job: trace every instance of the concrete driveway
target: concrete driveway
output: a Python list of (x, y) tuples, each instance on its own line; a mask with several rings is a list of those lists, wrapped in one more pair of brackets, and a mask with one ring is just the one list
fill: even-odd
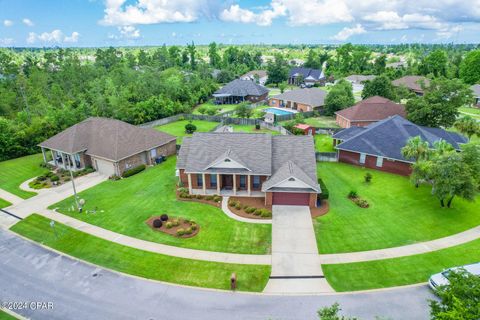
[(53, 309), (41, 310), (23, 309), (16, 312), (33, 320), (78, 319), (86, 320), (93, 319), (152, 319), (173, 320), (191, 318), (202, 320), (231, 319), (289, 319), (318, 319), (315, 312), (323, 306), (329, 306), (336, 302), (340, 303), (344, 315), (359, 317), (363, 320), (373, 319), (377, 316), (390, 319), (429, 319), (429, 308), (427, 299), (434, 299), (433, 295), (426, 285), (371, 292), (362, 292), (351, 294), (334, 294), (291, 296), (273, 296), (212, 291), (165, 284), (116, 273), (60, 255), (6, 231), (0, 229), (0, 302), (53, 302)]
[(272, 209), (272, 271), (270, 279), (264, 291), (268, 293), (307, 293), (334, 292), (324, 277), (321, 265), (321, 259), (318, 253), (315, 235), (309, 208), (306, 206), (281, 206), (275, 205)]

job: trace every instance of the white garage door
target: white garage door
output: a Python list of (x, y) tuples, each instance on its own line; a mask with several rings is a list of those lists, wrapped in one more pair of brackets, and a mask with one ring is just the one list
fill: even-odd
[(100, 173), (104, 175), (110, 176), (115, 175), (115, 173), (114, 164), (111, 162), (99, 159), (94, 159), (96, 170)]

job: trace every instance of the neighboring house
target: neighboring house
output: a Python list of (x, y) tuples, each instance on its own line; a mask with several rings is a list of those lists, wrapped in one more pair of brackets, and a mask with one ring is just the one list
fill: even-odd
[(176, 137), (150, 128), (141, 128), (118, 120), (92, 117), (72, 126), (39, 144), (42, 150), (44, 161), (47, 163), (46, 150), (51, 150), (53, 160), (48, 163), (63, 169), (80, 170), (86, 167), (91, 166), (99, 172), (109, 176), (115, 175), (120, 176), (126, 170), (144, 164), (148, 165), (153, 164), (158, 157), (176, 154)]
[(452, 145), (456, 150), (460, 150), (460, 144), (467, 143), (467, 139), (459, 134), (438, 128), (432, 128), (419, 126), (397, 115), (372, 124), (367, 127), (350, 127), (339, 132), (333, 136), (335, 147), (338, 151), (338, 160), (342, 162), (402, 175), (409, 175), (411, 172), (411, 164), (414, 163), (414, 159), (405, 159), (402, 154), (401, 150), (407, 143), (410, 138), (419, 136), (424, 140), (428, 142), (432, 148), (435, 141), (444, 140)]
[(399, 61), (397, 62), (387, 63), (386, 66), (386, 68), (399, 69), (403, 68), (407, 66), (407, 63), (404, 61)]
[(405, 87), (416, 94), (420, 96), (423, 96), (424, 92), (422, 85), (426, 87), (430, 86), (430, 81), (428, 78), (421, 76), (405, 76), (403, 77), (392, 81), (393, 85), (398, 87), (403, 86)]
[(353, 92), (359, 92), (363, 90), (365, 81), (369, 81), (374, 79), (377, 77), (374, 75), (351, 75), (345, 78), (345, 80), (346, 80), (352, 84)]
[(470, 87), (473, 92), (474, 96), (474, 105), (478, 107), (480, 107), (480, 84), (476, 84)]
[(317, 194), (321, 192), (316, 175), (316, 162), (313, 137), (307, 136), (279, 135), (242, 133), (196, 133), (191, 137), (184, 138), (177, 161), (177, 168), (179, 172), (180, 184), (189, 189), (189, 194), (216, 194), (226, 196), (265, 197), (265, 206), (278, 205), (303, 205), (315, 207), (317, 202)]
[(336, 112), (336, 124), (343, 128), (348, 128), (352, 126), (367, 126), (374, 122), (376, 122), (395, 115), (399, 115), (406, 118), (405, 106), (401, 104), (398, 104), (386, 98), (378, 96), (374, 96), (359, 102), (353, 106)]
[(282, 94), (274, 96), (269, 99), (269, 105), (272, 107), (291, 108), (289, 109), (297, 110), (303, 112), (311, 111), (322, 108), (325, 103), (325, 99), (327, 92), (321, 89), (315, 88), (305, 88), (303, 89), (298, 89), (287, 91)]
[(253, 81), (261, 85), (265, 85), (266, 82), (268, 78), (267, 72), (264, 70), (252, 70), (254, 71), (249, 71), (249, 72), (239, 77), (239, 79), (244, 80), (248, 80)]
[(269, 90), (265, 87), (254, 82), (249, 80), (243, 80), (237, 79), (230, 82), (220, 89), (216, 91), (213, 95), (215, 98), (215, 103), (220, 104), (235, 104), (247, 101), (254, 103), (266, 100)]
[(293, 127), (299, 130), (302, 130), (304, 135), (315, 135), (315, 128), (309, 125), (305, 124), (298, 124)]
[(304, 84), (307, 86), (313, 86), (314, 84), (325, 85), (326, 79), (324, 74), (322, 70), (309, 68), (297, 67), (293, 67), (289, 73), (288, 80), (288, 84), (299, 85)]

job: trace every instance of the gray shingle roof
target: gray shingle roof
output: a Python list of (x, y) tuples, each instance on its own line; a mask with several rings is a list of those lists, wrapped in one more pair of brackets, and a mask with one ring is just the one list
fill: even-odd
[(345, 79), (352, 82), (358, 83), (362, 83), (368, 80), (372, 80), (376, 78), (376, 76), (374, 75), (351, 75), (345, 78)]
[(152, 149), (158, 146), (163, 145), (176, 139), (176, 137), (163, 132), (148, 128), (142, 128), (114, 119), (91, 117), (61, 132), (39, 144), (39, 146), (67, 153), (76, 153), (84, 150), (88, 155), (96, 156), (114, 161), (117, 161), (138, 153)]
[(282, 100), (286, 100), (304, 104), (313, 106), (314, 107), (323, 106), (324, 104), (325, 98), (327, 94), (326, 91), (316, 88), (306, 88), (302, 89), (296, 89), (289, 91), (285, 92), (282, 94), (273, 96), (272, 98)]
[(332, 136), (332, 138), (340, 140), (347, 140), (361, 132), (367, 129), (366, 127), (353, 126), (348, 128), (347, 128), (338, 132)]
[(245, 97), (246, 96), (261, 96), (269, 92), (267, 88), (249, 80), (236, 79), (230, 82), (220, 89), (215, 92), (214, 95), (218, 94), (223, 95), (227, 94), (233, 96)]
[(397, 115), (375, 123), (370, 125), (353, 136), (336, 146), (337, 149), (369, 154), (407, 162), (411, 162), (412, 159), (405, 159), (402, 155), (401, 150), (406, 144), (409, 139), (418, 135), (432, 146), (435, 142), (442, 139), (451, 144), (456, 150), (460, 150), (460, 144), (469, 142), (466, 138), (456, 133), (447, 131), (439, 128), (430, 128), (417, 125)]
[(421, 92), (425, 91), (422, 87), (422, 82), (427, 88), (430, 84), (430, 80), (428, 78), (421, 76), (405, 76), (398, 79), (392, 81), (393, 86), (404, 86), (414, 91)]
[[(307, 184), (314, 190), (320, 190), (317, 181), (314, 142), (312, 136), (294, 136), (262, 134), (238, 133), (196, 133), (190, 138), (184, 138), (178, 157), (177, 168), (184, 169), (188, 173), (228, 172), (245, 173), (229, 169), (207, 169), (210, 165), (223, 157), (230, 157), (249, 169), (248, 174), (272, 176), (271, 179), (278, 174), (279, 179), (285, 175), (293, 173), (294, 176)], [(282, 168), (289, 162), (294, 163), (290, 167)]]
[(289, 77), (297, 77), (302, 74), (304, 80), (310, 77), (314, 80), (317, 81), (322, 79), (325, 78), (325, 77), (322, 70), (309, 68), (299, 67), (295, 67), (291, 69), (289, 73)]
[(297, 165), (292, 161), (290, 160), (285, 163), (277, 170), (274, 173), (262, 186), (262, 191), (265, 192), (271, 189), (276, 187), (281, 182), (291, 178), (297, 179), (301, 181), (310, 186), (313, 191), (317, 192), (317, 193), (321, 191), (319, 186), (317, 182), (310, 177), (310, 175), (305, 172)]
[(469, 88), (471, 88), (473, 92), (475, 97), (480, 97), (480, 84), (477, 84), (473, 85)]

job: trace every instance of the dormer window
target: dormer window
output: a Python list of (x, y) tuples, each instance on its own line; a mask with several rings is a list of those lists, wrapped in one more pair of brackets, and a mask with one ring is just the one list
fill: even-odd
[(231, 160), (229, 159), (225, 159), (224, 162), (231, 162)]
[(292, 177), (287, 180), (289, 181), (295, 181), (295, 178)]

